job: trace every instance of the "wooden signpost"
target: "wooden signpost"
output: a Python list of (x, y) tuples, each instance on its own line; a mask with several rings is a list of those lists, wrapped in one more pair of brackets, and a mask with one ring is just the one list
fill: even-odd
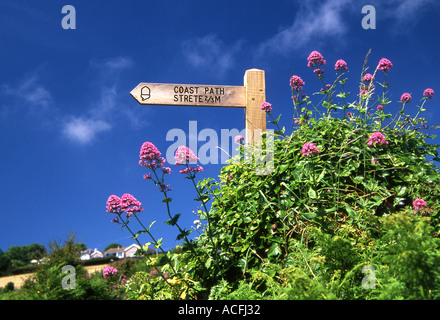
[(193, 85), (189, 84), (147, 83), (141, 83), (129, 93), (142, 105), (169, 105), (186, 106), (219, 107), (245, 108), (245, 121), (246, 135), (245, 140), (246, 144), (253, 144), (261, 141), (261, 132), (266, 131), (266, 115), (265, 111), (261, 110), (261, 104), (266, 100), (265, 91), (265, 75), (263, 70), (255, 69), (251, 69), (246, 71), (244, 78), (244, 86)]

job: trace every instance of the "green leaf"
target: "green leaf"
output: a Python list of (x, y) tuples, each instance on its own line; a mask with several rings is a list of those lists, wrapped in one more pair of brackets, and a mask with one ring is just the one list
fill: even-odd
[(273, 124), (278, 124), (278, 123), (280, 120), (281, 114), (280, 114), (277, 119), (270, 121), (269, 122)]
[(212, 263), (213, 260), (210, 256), (205, 263), (206, 268), (208, 268), (209, 269)]
[(313, 219), (317, 217), (317, 214), (315, 213), (300, 213), (308, 219)]
[(315, 190), (311, 188), (309, 188), (308, 194), (310, 198), (314, 199), (318, 197), (317, 196)]
[(172, 200), (172, 198), (163, 198), (165, 199), (161, 201), (164, 203), (170, 203)]
[(273, 278), (273, 276), (274, 278), (276, 274), (276, 270), (272, 269), (266, 269), (265, 271), (269, 276)]
[(407, 190), (407, 187), (405, 186), (401, 186), (399, 189), (399, 190), (397, 194), (398, 197), (401, 197), (405, 195)]
[(164, 222), (165, 224), (173, 226), (177, 224), (178, 219), (180, 218), (181, 214), (179, 214), (181, 213), (177, 214), (172, 218), (171, 219)]
[(278, 243), (273, 243), (268, 252), (268, 256), (277, 256), (282, 253), (281, 252), (281, 251)]
[(148, 250), (149, 245), (151, 245), (151, 242), (149, 242), (145, 243), (142, 247), (142, 250), (145, 252), (149, 251)]
[(323, 171), (322, 169), (322, 171), (318, 178), (316, 182), (318, 183), (319, 182), (322, 180), (326, 172), (325, 168)]
[(349, 216), (354, 217), (356, 217), (357, 219), (358, 215), (357, 212), (350, 207), (347, 203), (345, 203), (345, 207), (347, 212)]
[(184, 230), (186, 229), (182, 230), (180, 234), (177, 235), (176, 240), (178, 241), (183, 239), (189, 235), (192, 231), (193, 230)]
[(157, 241), (154, 245), (154, 248), (158, 249), (159, 248), (162, 246), (162, 242), (163, 238), (161, 238), (158, 240)]

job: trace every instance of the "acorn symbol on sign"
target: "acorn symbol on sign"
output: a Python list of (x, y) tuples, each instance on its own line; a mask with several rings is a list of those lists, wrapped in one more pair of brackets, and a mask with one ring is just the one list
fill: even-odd
[(150, 98), (150, 88), (147, 86), (145, 86), (141, 88), (141, 95), (140, 95), (142, 99), (142, 101), (144, 101)]

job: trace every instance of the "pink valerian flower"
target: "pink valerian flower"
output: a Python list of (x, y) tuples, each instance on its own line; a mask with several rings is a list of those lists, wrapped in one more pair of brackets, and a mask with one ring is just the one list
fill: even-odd
[(183, 168), (179, 171), (180, 172), (178, 173), (187, 174), (191, 172), (202, 172), (204, 170), (202, 166), (197, 165), (196, 167), (191, 167)]
[(369, 138), (368, 142), (367, 143), (368, 146), (372, 146), (374, 142), (374, 144), (388, 145), (389, 142), (385, 140), (385, 136), (380, 132), (374, 132)]
[[(170, 174), (171, 172), (171, 168), (167, 167), (161, 167), (161, 171), (165, 174)], [(151, 175), (150, 176), (151, 178)]]
[(379, 162), (377, 158), (373, 157), (371, 160), (372, 163), (375, 164), (379, 164)]
[(123, 210), (121, 208), (120, 198), (119, 197), (115, 195), (110, 195), (107, 201), (107, 207), (106, 205), (107, 212), (112, 213), (120, 214)]
[(163, 183), (161, 183), (159, 189), (160, 192), (171, 191), (174, 189), (170, 188), (170, 185), (166, 185)]
[(271, 104), (267, 102), (263, 102), (261, 105), (261, 110), (265, 111), (266, 113), (270, 113), (272, 110), (272, 106)]
[(195, 155), (192, 150), (191, 150), (187, 147), (183, 145), (181, 146), (179, 146), (175, 153), (175, 157), (174, 157), (176, 161), (175, 165), (178, 165), (183, 163), (196, 162), (198, 159)]
[(382, 105), (378, 105), (377, 108), (378, 111), (383, 110), (383, 106)]
[(413, 204), (415, 210), (419, 210), (426, 207), (427, 205), (426, 201), (422, 199), (418, 199), (414, 200), (412, 204)]
[(301, 77), (294, 75), (290, 78), (290, 85), (292, 89), (298, 93), (298, 92), (302, 90), (305, 83)]
[(118, 271), (117, 269), (109, 265), (108, 265), (104, 267), (103, 272), (103, 278), (105, 279), (109, 276), (116, 274)]
[(325, 71), (326, 70), (319, 68), (315, 68), (313, 72), (318, 75), (318, 78), (321, 78), (322, 76), (323, 73), (324, 75)]
[(238, 136), (235, 136), (234, 141), (235, 143), (240, 144), (241, 144), (244, 139), (244, 137), (240, 135), (236, 135)]
[(314, 144), (309, 142), (306, 142), (303, 146), (301, 151), (303, 156), (309, 156), (311, 152), (312, 153), (315, 154), (319, 154), (320, 152)]
[(324, 64), (326, 64), (326, 60), (324, 60), (322, 55), (317, 51), (312, 51), (308, 57), (307, 59), (308, 61), (308, 67), (313, 67), (315, 68)]
[(144, 174), (143, 178), (147, 180), (151, 180), (152, 178), (151, 173), (146, 173), (148, 174)]
[(340, 59), (336, 61), (335, 66), (335, 70), (337, 71), (341, 71), (348, 70), (347, 65), (347, 64), (344, 60)]
[[(330, 84), (326, 84), (325, 87), (326, 92), (327, 91), (331, 88), (331, 85)], [(321, 92), (324, 91), (324, 90), (322, 87), (320, 90)]]
[(121, 209), (127, 213), (127, 217), (129, 217), (134, 213), (141, 212), (143, 211), (142, 204), (143, 203), (139, 202), (133, 195), (126, 193), (121, 197), (120, 204), (121, 202)]
[(372, 76), (370, 73), (369, 73), (368, 73), (364, 75), (363, 80), (365, 82), (375, 81), (374, 80), (373, 74)]
[(317, 51), (312, 51), (307, 59), (308, 61), (308, 67), (313, 67), (314, 69), (314, 71), (313, 72), (318, 75), (318, 78), (322, 78), (322, 74), (326, 71), (320, 67), (325, 64), (326, 64), (326, 60), (324, 60), (322, 55)]
[(139, 157), (140, 157), (139, 165), (144, 166), (150, 168), (158, 168), (162, 167), (163, 163), (165, 163), (165, 159), (159, 156), (161, 156), (161, 152), (157, 149), (155, 145), (150, 142), (144, 142), (142, 146), (141, 145), (140, 153)]
[(423, 96), (427, 98), (428, 99), (432, 99), (434, 94), (434, 90), (430, 88), (428, 88), (424, 90)]
[(400, 101), (404, 103), (409, 103), (412, 99), (411, 95), (408, 93), (403, 93), (401, 97)]
[(387, 58), (382, 58), (379, 62), (377, 68), (382, 71), (387, 72), (393, 67), (393, 65), (390, 60), (386, 59)]

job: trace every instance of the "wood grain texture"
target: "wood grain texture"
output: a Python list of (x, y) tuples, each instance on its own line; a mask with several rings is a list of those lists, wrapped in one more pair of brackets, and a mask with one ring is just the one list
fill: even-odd
[(244, 85), (246, 89), (246, 144), (252, 144), (261, 142), (261, 132), (266, 132), (266, 115), (265, 111), (261, 110), (261, 104), (266, 101), (265, 84), (265, 73), (263, 70), (255, 69), (251, 69), (246, 71), (244, 78)]
[(192, 84), (178, 84), (156, 83), (141, 83), (136, 87), (130, 93), (141, 105), (167, 105), (190, 106), (221, 107), (237, 107), (244, 108), (246, 104), (245, 88), (241, 86), (200, 85)]

